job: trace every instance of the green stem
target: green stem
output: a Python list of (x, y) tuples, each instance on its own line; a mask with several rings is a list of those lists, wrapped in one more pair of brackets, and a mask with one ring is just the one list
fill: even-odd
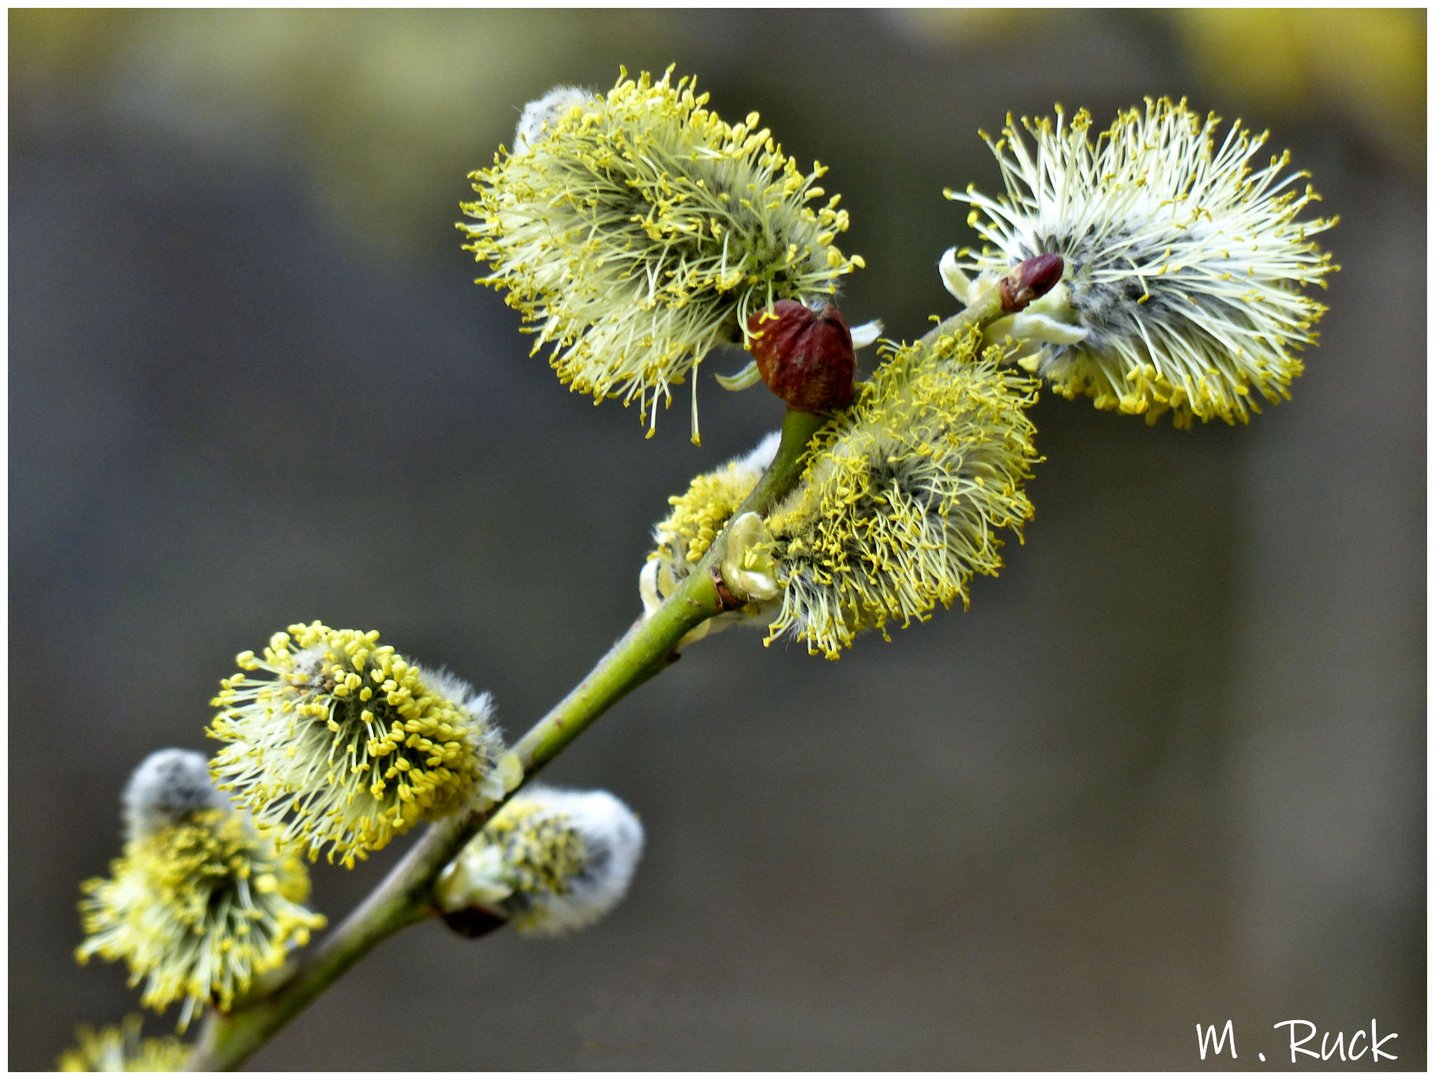
[(921, 344), (930, 346), (940, 337), (958, 334), (970, 328), (987, 325), (1004, 314), (998, 279), (994, 279), (963, 311), (942, 321), (921, 339)]
[(612, 704), (676, 660), (676, 648), (686, 633), (723, 610), (714, 583), (707, 575), (691, 574), (672, 597), (648, 617), (639, 619), (580, 683), (512, 748), (523, 768), (525, 781), (548, 763)]
[[(294, 974), (272, 993), (226, 1014), (211, 1013), (188, 1064), (192, 1072), (237, 1068), (379, 942), (432, 914), (430, 899), (434, 881), (498, 807), (435, 823), (366, 899), (307, 958)], [(689, 631), (725, 610), (710, 570), (721, 557), (725, 533), (674, 594), (655, 611), (635, 623), (575, 688), (513, 746), (526, 782), (609, 707), (677, 659), (678, 646)], [(803, 449), (823, 418), (789, 411), (775, 460), (739, 512), (767, 510), (790, 489), (800, 475)]]
[[(720, 560), (727, 536), (726, 528), (672, 596), (650, 615), (638, 621), (585, 678), (512, 748), (523, 767), (525, 781), (557, 754), (611, 704), (647, 680), (673, 660), (678, 643), (691, 630), (724, 610), (710, 571)], [(824, 418), (789, 409), (784, 419), (780, 444), (774, 460), (747, 499), (732, 516), (733, 520), (749, 510), (766, 511), (789, 491), (800, 476), (803, 449)]]
[(255, 1001), (230, 1014), (211, 1013), (188, 1064), (189, 1071), (210, 1071), (236, 1068), (374, 946), (399, 929), (421, 920), (426, 913), (423, 897), (416, 894), (441, 829), (430, 832), (387, 877), (314, 952), (300, 970), (271, 995)]
[[(804, 462), (803, 454), (809, 441), (826, 420), (827, 416), (789, 410), (784, 417), (779, 446), (773, 461), (748, 497), (732, 515), (732, 521), (748, 512), (765, 513), (792, 489), (800, 476)], [(704, 566), (713, 565), (721, 558), (722, 541), (726, 535), (725, 529), (718, 542), (714, 543)]]
[[(226, 1015), (212, 1014), (191, 1058), (190, 1069), (205, 1071), (236, 1068), (380, 941), (431, 914), (430, 897), (434, 881), (498, 807), (436, 823), (350, 916), (316, 948), (302, 967), (273, 993)], [(696, 574), (650, 617), (637, 621), (585, 678), (512, 748), (523, 765), (525, 782), (613, 703), (643, 683), (676, 658), (675, 649), (685, 633), (722, 610), (716, 589), (710, 577)]]
[[(189, 1063), (190, 1070), (220, 1070), (238, 1067), (380, 941), (432, 914), (430, 898), (435, 879), (499, 807), (495, 807), (434, 824), (377, 887), (277, 990), (226, 1015), (211, 1012)], [(524, 784), (614, 703), (675, 661), (679, 645), (688, 632), (725, 610), (712, 574), (726, 548), (726, 528), (678, 589), (656, 611), (636, 622), (578, 685), (512, 747), (522, 766)], [(804, 450), (826, 417), (788, 410), (776, 458), (731, 520), (751, 511), (764, 514), (792, 489), (801, 475)], [(922, 338), (923, 344), (990, 322), (1002, 314), (1000, 295), (995, 283), (962, 312), (942, 322)]]

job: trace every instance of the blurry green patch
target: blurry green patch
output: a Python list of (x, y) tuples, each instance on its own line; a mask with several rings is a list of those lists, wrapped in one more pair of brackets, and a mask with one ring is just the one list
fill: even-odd
[[(1172, 30), (1188, 71), (1203, 85), (1151, 86), (1151, 92), (1189, 96), (1196, 107), (1208, 107), (1212, 90), (1269, 121), (1324, 115), (1334, 123), (1357, 131), (1391, 159), (1409, 168), (1423, 168), (1425, 157), (1426, 24), (1423, 9), (1291, 9), (1204, 8), (1144, 13), (1138, 27), (1151, 34), (1163, 26)], [(1009, 49), (1065, 33), (1076, 39), (1091, 33), (1093, 20), (1111, 13), (1004, 8), (980, 9), (937, 9), (891, 10), (891, 24), (921, 47), (971, 51)]]
[(521, 105), (557, 81), (606, 84), (620, 62), (641, 63), (649, 53), (665, 57), (664, 20), (642, 12), (487, 10), (228, 10), (43, 10), (12, 13), (10, 26), (12, 83), (19, 95), (63, 94), (68, 100), (112, 94), (122, 113), (128, 100), (142, 100), (141, 120), (255, 155), (273, 153), (276, 129), (298, 148), (314, 177), (317, 196), (360, 240), (391, 250), (451, 243), (453, 222), (477, 153), (510, 141)]
[(1417, 9), (1256, 9), (1221, 8), (1171, 11), (1196, 70), (1235, 99), (1247, 98), (1265, 114), (1308, 114), (1323, 109), (1354, 124), (1394, 159), (1416, 167), (1423, 166), (1426, 68), (1425, 12)]

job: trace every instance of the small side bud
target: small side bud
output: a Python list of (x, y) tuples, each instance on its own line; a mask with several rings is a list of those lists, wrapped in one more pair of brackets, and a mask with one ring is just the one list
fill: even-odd
[(523, 935), (554, 936), (591, 925), (613, 909), (625, 895), (643, 848), (643, 829), (633, 811), (606, 791), (574, 792), (534, 785), (507, 802), (444, 870), (434, 888), (434, 903), (450, 928), (465, 936), (477, 938), (507, 923)]
[(180, 823), (193, 814), (227, 805), (224, 797), (215, 789), (210, 776), (208, 759), (202, 753), (176, 748), (152, 752), (134, 771), (123, 793), (123, 813), (127, 837), (132, 840), (153, 834), (163, 829)]
[(481, 937), (507, 925), (510, 917), (503, 913), (484, 906), (476, 904), (453, 911), (442, 911), (442, 917), (448, 928), (461, 936), (472, 939)]
[(794, 300), (784, 299), (753, 315), (747, 323), (748, 344), (764, 383), (793, 410), (812, 413), (844, 408), (852, 402), (856, 366), (851, 332), (842, 314), (830, 304), (816, 310)]
[(781, 595), (782, 591), (773, 576), (775, 569), (768, 551), (773, 540), (760, 515), (749, 511), (731, 522), (723, 558), (715, 576), (718, 592), (726, 610), (737, 610), (749, 603), (766, 601)]
[(1023, 261), (1001, 281), (1000, 288), (1003, 312), (1014, 313), (1022, 311), (1031, 303), (1051, 290), (1060, 280), (1064, 271), (1064, 260), (1060, 254), (1046, 253)]

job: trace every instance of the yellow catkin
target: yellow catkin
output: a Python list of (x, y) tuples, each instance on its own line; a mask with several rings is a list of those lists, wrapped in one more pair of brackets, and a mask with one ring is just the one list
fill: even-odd
[(77, 1033), (77, 1046), (61, 1054), (57, 1063), (57, 1071), (124, 1071), (147, 1072), (180, 1071), (185, 1070), (191, 1049), (172, 1036), (141, 1038), (142, 1022), (140, 1015), (131, 1015), (117, 1025), (108, 1025), (97, 1030), (87, 1027), (80, 1028)]
[(1311, 238), (1337, 223), (1335, 218), (1298, 218), (1318, 197), (1301, 172), (1287, 173), (1289, 153), (1257, 158), (1267, 138), (1235, 123), (1222, 133), (1216, 115), (1202, 115), (1163, 97), (1122, 113), (1109, 128), (1093, 136), (1091, 115), (1086, 111), (1007, 123), (999, 138), (984, 136), (1002, 169), (1007, 195), (994, 199), (970, 189), (946, 194), (973, 207), (968, 220), (986, 243), (981, 252), (961, 251), (962, 268), (973, 275), (995, 272), (1047, 251), (1064, 256), (1064, 282), (1011, 321), (1010, 336), (1035, 348), (1023, 360), (1062, 397), (1090, 397), (1097, 408), (1142, 416), (1152, 425), (1168, 414), (1178, 428), (1212, 420), (1244, 424), (1261, 404), (1288, 399), (1290, 382), (1304, 371), (1298, 352), (1318, 339), (1314, 327), (1327, 309), (1301, 291), (1338, 268)]
[(302, 845), (313, 859), (324, 847), (348, 867), (422, 820), (432, 820), (504, 794), (496, 763), (502, 750), (488, 698), (452, 676), (428, 673), (380, 642), (377, 631), (335, 630), (317, 622), (295, 625), (274, 636), (260, 657), (248, 651), (237, 657), (241, 672), (222, 681), (208, 734), (227, 743), (211, 761), (216, 784), (252, 811), (259, 824), (278, 830), (285, 842)]
[(1034, 428), (1025, 411), (1035, 398), (1032, 380), (1000, 362), (998, 349), (979, 356), (977, 337), (968, 335), (892, 349), (870, 383), (861, 386), (854, 404), (827, 423), (814, 438), (805, 471), (794, 492), (768, 516), (776, 574), (784, 592), (768, 640), (790, 634), (814, 652), (835, 659), (859, 632), (924, 619), (938, 606), (967, 601), (971, 575), (997, 573), (1003, 529), (1017, 534), (1033, 512), (1023, 487), (1037, 458), (1032, 442)]
[(127, 963), (132, 984), (145, 983), (140, 1003), (157, 1011), (181, 1001), (180, 1030), (185, 1028), (196, 1011), (211, 1003), (225, 1010), (248, 989), (255, 977), (280, 966), (289, 950), (307, 942), (310, 932), (325, 925), (325, 918), (302, 907), (309, 894), (309, 876), (301, 859), (277, 849), (272, 837), (260, 837), (241, 813), (217, 808), (198, 811), (183, 821), (134, 838), (110, 867), (110, 878), (96, 878), (82, 884), (81, 921), (88, 936), (76, 953), (82, 962), (92, 956)]
[(840, 277), (861, 265), (861, 259), (844, 256), (830, 241), (848, 228), (848, 217), (817, 183), (824, 167), (803, 174), (752, 115), (732, 126), (714, 114), (690, 77), (671, 82), (672, 68), (660, 78), (622, 76), (610, 91), (588, 96), (562, 88), (538, 131), (520, 133), (514, 152), (500, 150), (492, 167), (471, 174), (477, 198), (461, 207), (472, 220), (459, 225), (470, 241), (464, 246), (491, 269), (478, 282), (500, 288), (537, 337), (534, 352), (551, 345), (551, 363), (563, 383), (596, 399), (636, 400), (651, 429), (657, 404), (718, 344), (742, 341), (750, 315), (779, 299), (831, 296)]

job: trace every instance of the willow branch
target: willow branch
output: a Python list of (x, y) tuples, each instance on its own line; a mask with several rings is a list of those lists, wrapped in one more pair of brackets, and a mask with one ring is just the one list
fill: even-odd
[[(291, 977), (268, 996), (248, 1002), (229, 1014), (211, 1013), (189, 1063), (190, 1070), (225, 1070), (239, 1066), (378, 943), (432, 913), (431, 894), (435, 880), (499, 806), (434, 824), (377, 888), (311, 953)], [(676, 660), (679, 643), (692, 629), (725, 610), (711, 568), (718, 564), (726, 534), (658, 610), (638, 620), (578, 684), (513, 746), (526, 782), (612, 705)], [(767, 510), (790, 489), (800, 475), (802, 453), (822, 418), (789, 411), (776, 458), (739, 512)]]

